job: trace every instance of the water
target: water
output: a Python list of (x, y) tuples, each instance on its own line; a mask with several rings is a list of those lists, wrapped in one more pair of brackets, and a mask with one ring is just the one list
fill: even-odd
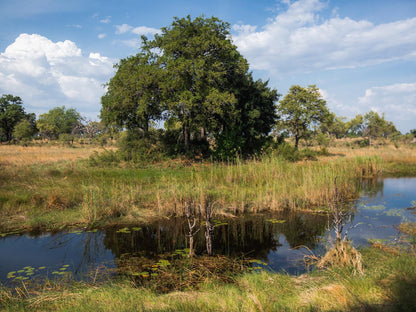
[[(186, 234), (188, 230), (186, 219), (172, 217), (168, 220), (160, 221), (154, 224), (121, 230), (113, 228), (92, 232), (77, 230), (57, 233), (14, 235), (0, 238), (0, 282), (7, 285), (21, 279), (32, 279), (38, 277), (59, 277), (69, 272), (77, 279), (85, 278), (86, 274), (103, 266), (109, 269), (116, 268), (119, 257), (139, 256), (157, 260), (159, 255), (188, 247)], [(303, 257), (309, 253), (322, 254), (325, 250), (325, 243), (328, 239), (328, 217), (320, 214), (290, 213), (280, 213), (271, 215), (260, 215), (214, 220), (213, 253), (234, 257), (247, 257), (258, 259), (267, 264), (267, 268), (276, 271), (285, 271), (291, 274), (304, 273)], [(396, 226), (403, 222), (416, 221), (414, 210), (408, 209), (416, 199), (416, 177), (370, 181), (364, 185), (366, 192), (356, 203), (351, 222), (346, 228), (350, 238), (355, 246), (363, 246), (373, 239), (393, 241), (399, 236)], [(205, 252), (204, 228), (202, 227), (195, 237), (195, 251), (201, 254)]]

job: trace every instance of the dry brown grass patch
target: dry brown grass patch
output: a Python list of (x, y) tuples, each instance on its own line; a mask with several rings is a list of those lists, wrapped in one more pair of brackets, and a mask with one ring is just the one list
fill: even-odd
[(319, 268), (336, 267), (349, 267), (353, 269), (354, 273), (364, 274), (362, 259), (361, 254), (347, 241), (342, 241), (338, 243), (331, 249), (319, 260), (317, 264)]
[(40, 163), (44, 164), (62, 161), (73, 161), (90, 157), (95, 151), (102, 151), (102, 148), (94, 147), (81, 147), (51, 146), (30, 146), (26, 147), (14, 145), (0, 145), (0, 165), (11, 166), (9, 165), (20, 166), (31, 165)]

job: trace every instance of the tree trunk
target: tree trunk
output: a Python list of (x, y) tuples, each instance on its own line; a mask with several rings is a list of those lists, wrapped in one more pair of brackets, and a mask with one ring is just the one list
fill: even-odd
[(299, 136), (295, 135), (295, 148), (298, 149), (299, 142), (300, 138)]
[(203, 127), (201, 127), (201, 141), (205, 140), (205, 128)]
[(184, 140), (185, 151), (189, 151), (190, 134), (189, 127), (187, 122), (186, 121), (183, 128)]
[(206, 247), (208, 256), (212, 256), (213, 252), (212, 251), (213, 242), (212, 244), (213, 236), (213, 232), (214, 234), (213, 227), (211, 221), (211, 219), (213, 211), (211, 204), (207, 203), (209, 204), (206, 204), (205, 212), (206, 218), (205, 217), (206, 225), (205, 233), (206, 243)]
[(206, 221), (206, 230), (205, 234), (206, 240), (206, 247), (208, 256), (212, 256), (212, 247), (213, 229), (210, 218), (209, 220), (208, 218)]
[(197, 221), (195, 215), (192, 223), (191, 220), (191, 213), (190, 208), (187, 203), (185, 203), (186, 213), (187, 220), (189, 229), (189, 250), (188, 257), (193, 257), (195, 256), (194, 245), (194, 236), (197, 231), (194, 231), (194, 229), (197, 223)]

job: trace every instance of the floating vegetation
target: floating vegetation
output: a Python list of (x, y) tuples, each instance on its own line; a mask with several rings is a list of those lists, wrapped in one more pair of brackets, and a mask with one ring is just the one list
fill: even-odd
[[(213, 227), (217, 227), (221, 226), (228, 225), (228, 222), (224, 222), (219, 220), (212, 219), (214, 220), (211, 220), (211, 223)], [(201, 226), (204, 227), (206, 226), (206, 221), (201, 221)]]
[[(137, 285), (148, 287), (157, 292), (165, 292), (195, 288), (208, 279), (211, 279), (223, 282), (233, 282), (236, 274), (250, 270), (252, 264), (249, 260), (233, 259), (223, 256), (210, 257), (204, 256), (191, 258), (185, 257), (190, 250), (182, 249), (178, 249), (174, 253), (161, 255), (162, 258), (156, 262), (144, 257), (132, 257), (126, 256), (119, 260), (117, 264), (120, 273), (131, 277)], [(253, 260), (257, 263), (258, 260)], [(179, 255), (180, 257), (174, 257)]]
[[(42, 272), (41, 271), (46, 269), (45, 265), (37, 268), (35, 268), (31, 266), (25, 266), (25, 267), (16, 271), (12, 271), (7, 274), (7, 279), (13, 282), (19, 281), (23, 281), (36, 278), (41, 276)], [(71, 266), (67, 264), (64, 264), (66, 265), (62, 265), (59, 269), (53, 271), (51, 274), (55, 276), (58, 275), (66, 275), (71, 273), (66, 270)]]
[(363, 209), (370, 210), (379, 211), (384, 210), (387, 208), (383, 205), (374, 205), (368, 206), (364, 205), (360, 207)]
[(259, 271), (263, 269), (263, 267), (267, 266), (268, 264), (260, 260), (256, 259), (252, 259), (248, 261), (248, 262), (253, 265), (247, 269), (250, 271)]
[(390, 210), (383, 212), (384, 215), (392, 217), (399, 217), (403, 216), (404, 211), (402, 210), (404, 209), (390, 209)]
[(118, 233), (124, 233), (126, 234), (131, 233), (130, 229), (126, 227), (121, 229), (120, 229), (115, 232)]
[(173, 252), (172, 255), (173, 256), (187, 257), (189, 253), (190, 249), (188, 248), (184, 248), (186, 249), (178, 249)]
[(266, 222), (270, 222), (274, 224), (281, 224), (286, 222), (286, 220), (273, 219), (269, 219), (267, 220), (266, 221)]
[(141, 230), (141, 227), (134, 227), (131, 229), (127, 227), (120, 229), (115, 232), (118, 233), (123, 233), (128, 234), (132, 232), (133, 231), (137, 231)]
[(20, 232), (18, 231), (12, 231), (10, 232), (0, 233), (0, 237), (5, 237), (11, 235), (20, 235)]
[(81, 235), (83, 232), (84, 231), (77, 229), (79, 230), (75, 230), (68, 232), (71, 234)]

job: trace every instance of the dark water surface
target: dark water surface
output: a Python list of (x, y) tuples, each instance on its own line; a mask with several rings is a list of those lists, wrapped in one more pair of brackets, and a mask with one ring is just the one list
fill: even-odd
[[(159, 255), (188, 247), (187, 237), (188, 227), (186, 219), (173, 217), (154, 224), (126, 229), (108, 229), (88, 232), (78, 230), (56, 233), (49, 233), (38, 235), (27, 234), (18, 236), (13, 235), (0, 238), (0, 282), (7, 285), (16, 281), (45, 276), (51, 277), (64, 275), (70, 271), (75, 278), (84, 278), (87, 273), (100, 267), (116, 268), (117, 259), (131, 255), (144, 257), (156, 260)], [(268, 268), (275, 271), (285, 270), (291, 274), (304, 273), (303, 257), (311, 252), (318, 254), (323, 253), (328, 236), (328, 219), (327, 215), (298, 213), (269, 215), (258, 215), (214, 220), (213, 253), (233, 257), (250, 257), (266, 263)], [(365, 193), (355, 204), (356, 208), (352, 216), (352, 222), (346, 226), (350, 238), (356, 247), (366, 245), (371, 239), (393, 240), (399, 236), (395, 227), (402, 222), (416, 221), (414, 210), (406, 208), (416, 205), (416, 178), (400, 178), (370, 181), (364, 184)], [(205, 251), (204, 227), (195, 235), (195, 250), (202, 255)]]

